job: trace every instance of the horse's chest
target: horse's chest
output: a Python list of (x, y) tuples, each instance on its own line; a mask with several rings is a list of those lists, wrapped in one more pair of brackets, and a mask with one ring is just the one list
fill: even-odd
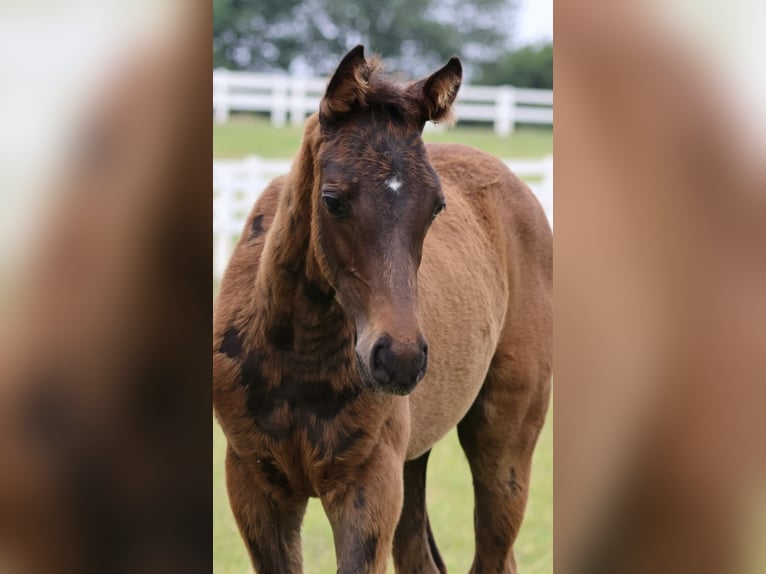
[(327, 380), (322, 379), (312, 380), (298, 380), (291, 377), (283, 377), (279, 385), (254, 384), (249, 386), (247, 400), (248, 410), (258, 430), (273, 440), (282, 441), (300, 434), (314, 436), (325, 426), (331, 426), (335, 420), (361, 393), (358, 389), (351, 387), (337, 389)]
[(367, 455), (374, 446), (379, 425), (374, 417), (364, 417), (361, 413), (370, 411), (371, 392), (354, 386), (338, 388), (323, 379), (299, 381), (285, 376), (278, 386), (250, 385), (247, 394), (247, 408), (254, 425), (251, 450), (256, 456), (263, 480), (273, 488), (285, 492), (304, 491), (308, 494), (316, 494), (322, 490), (324, 481), (332, 476), (339, 467), (338, 459), (343, 458), (345, 462)]

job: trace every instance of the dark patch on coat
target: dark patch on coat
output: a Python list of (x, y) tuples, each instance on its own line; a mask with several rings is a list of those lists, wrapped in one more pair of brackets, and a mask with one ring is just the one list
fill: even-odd
[(333, 453), (336, 456), (344, 454), (360, 441), (367, 437), (367, 433), (363, 429), (358, 429), (346, 435), (337, 443)]
[(379, 533), (371, 533), (362, 539), (357, 538), (356, 542), (349, 555), (349, 565), (355, 568), (354, 572), (364, 571), (363, 566), (374, 563), (378, 542)]
[(511, 467), (509, 486), (511, 490), (512, 496), (517, 496), (522, 490), (521, 486), (517, 480), (517, 476), (516, 472), (515, 467)]
[(365, 490), (362, 485), (358, 490), (354, 500), (354, 508), (357, 510), (363, 510), (366, 506), (367, 503), (365, 494)]
[(247, 388), (267, 387), (268, 382), (264, 377), (261, 371), (260, 365), (261, 361), (259, 356), (254, 353), (250, 353), (243, 363), (241, 369), (241, 376), (240, 383)]
[(306, 432), (308, 443), (317, 449), (318, 453), (322, 458), (326, 455), (325, 424), (323, 420), (304, 415), (300, 417), (299, 422)]
[[(304, 331), (301, 337), (301, 352), (305, 351), (305, 355), (294, 354), (291, 358), (289, 367), (292, 374), (302, 378), (309, 378), (320, 369), (335, 370), (340, 369), (351, 361), (353, 349), (348, 338), (341, 336), (333, 341), (325, 334)], [(342, 324), (328, 321), (328, 329), (335, 328), (339, 330), (344, 328)]]
[(242, 365), (242, 371), (241, 384), (247, 389), (247, 409), (258, 430), (276, 440), (286, 439), (291, 434), (292, 429), (271, 419), (275, 405), (274, 396), (275, 390), (269, 388), (271, 383), (263, 376), (260, 366), (260, 357), (254, 353), (249, 355)]
[[(331, 420), (336, 417), (343, 408), (362, 392), (356, 388), (347, 387), (339, 391), (334, 390), (330, 382), (325, 379), (302, 381), (285, 376), (279, 386), (271, 386), (261, 376), (257, 358), (253, 355), (243, 364), (243, 381), (248, 391), (247, 404), (249, 413), (259, 430), (277, 440), (286, 438), (292, 434), (296, 423), (307, 430), (308, 434), (317, 438), (317, 445), (321, 446), (320, 442), (323, 434), (322, 421)], [(273, 420), (274, 411), (288, 405), (293, 415), (286, 424)]]
[(329, 306), (335, 299), (335, 291), (332, 287), (327, 291), (323, 290), (316, 282), (309, 280), (305, 280), (303, 283), (303, 293), (310, 302), (323, 307)]
[(294, 330), (292, 324), (287, 320), (270, 327), (266, 333), (267, 340), (275, 349), (287, 352), (293, 349)]
[(290, 377), (284, 377), (281, 386), (276, 390), (275, 401), (282, 401), (288, 403), (292, 409), (324, 419), (331, 419), (337, 416), (343, 407), (359, 395), (359, 391), (354, 388), (346, 387), (339, 391), (333, 389), (330, 381), (323, 379), (311, 381), (299, 381)]
[(273, 459), (265, 458), (260, 461), (260, 466), (263, 472), (264, 477), (270, 485), (280, 488), (288, 493), (291, 491), (289, 481), (286, 475), (279, 469), (276, 466)]
[(239, 333), (236, 328), (232, 326), (233, 327), (228, 328), (224, 334), (218, 351), (232, 358), (238, 358), (242, 352), (242, 341)]
[(302, 222), (302, 217), (298, 214), (294, 213), (290, 215), (289, 222), (289, 227), (290, 231), (294, 231), (299, 228)]
[(255, 239), (264, 233), (265, 229), (263, 226), (263, 221), (264, 215), (260, 214), (253, 218), (251, 225), (251, 239)]
[(372, 533), (366, 537), (363, 543), (364, 563), (366, 564), (370, 564), (374, 562), (378, 543), (378, 533)]
[(270, 389), (266, 381), (253, 379), (248, 385), (248, 394), (247, 405), (251, 416), (257, 420), (270, 416), (275, 408), (274, 389)]
[(255, 413), (251, 410), (251, 414), (254, 423), (258, 431), (275, 441), (284, 441), (292, 436), (294, 429), (294, 425), (290, 422), (286, 424), (277, 420), (270, 416), (259, 416), (257, 412)]
[[(294, 262), (281, 262), (281, 268), (288, 276), (294, 280), (299, 280), (303, 277), (305, 277), (305, 256)], [(282, 261), (282, 251), (280, 246), (275, 247), (274, 259), (277, 261)]]

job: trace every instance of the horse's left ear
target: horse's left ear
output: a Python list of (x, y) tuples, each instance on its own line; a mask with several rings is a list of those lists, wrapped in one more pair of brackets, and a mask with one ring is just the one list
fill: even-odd
[(426, 79), (417, 82), (410, 86), (409, 91), (415, 97), (420, 99), (421, 105), (423, 122), (429, 121), (438, 122), (452, 119), (452, 106), (455, 100), (462, 81), (462, 66), (459, 57), (452, 57), (446, 65)]

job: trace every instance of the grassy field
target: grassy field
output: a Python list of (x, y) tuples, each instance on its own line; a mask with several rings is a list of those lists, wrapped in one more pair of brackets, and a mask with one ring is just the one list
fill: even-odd
[[(468, 572), (473, 556), (473, 501), (470, 472), (454, 431), (435, 447), (429, 463), (428, 478), (428, 508), (435, 537), (450, 573)], [(524, 523), (515, 547), (520, 571), (524, 574), (548, 574), (552, 572), (552, 474), (553, 468), (552, 417), (550, 412), (535, 455), (529, 502)], [(302, 131), (296, 128), (273, 128), (265, 118), (236, 117), (228, 124), (214, 126), (214, 158), (234, 158), (252, 154), (274, 158), (290, 158), (298, 150)], [(224, 478), (225, 439), (215, 421), (213, 427), (214, 458), (213, 463), (214, 503), (214, 571), (218, 574), (243, 574), (251, 571), (244, 544), (240, 538), (229, 507)], [(487, 151), (501, 158), (536, 158), (552, 153), (552, 134), (551, 130), (526, 128), (518, 129), (510, 138), (497, 138), (490, 129), (461, 127), (439, 132), (426, 132), (425, 139), (430, 141), (466, 143)], [(311, 500), (303, 527), (304, 562), (306, 574), (331, 574), (337, 571), (330, 528), (318, 500)]]
[[(290, 158), (297, 152), (302, 136), (302, 129), (294, 127), (274, 128), (267, 118), (252, 116), (234, 116), (229, 123), (214, 126), (214, 158), (234, 158), (253, 155), (269, 158)], [(543, 128), (519, 128), (509, 138), (497, 138), (489, 127), (457, 127), (440, 131), (426, 131), (424, 139), (429, 142), (455, 142), (467, 144), (489, 152), (501, 158), (536, 158), (551, 154), (553, 149), (552, 130)]]

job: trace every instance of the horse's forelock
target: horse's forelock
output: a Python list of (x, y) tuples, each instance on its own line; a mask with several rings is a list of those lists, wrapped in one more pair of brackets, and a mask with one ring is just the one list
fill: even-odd
[[(400, 74), (388, 72), (382, 60), (378, 56), (374, 55), (366, 59), (366, 81), (363, 98), (357, 98), (357, 109), (362, 111), (377, 110), (383, 110), (402, 119), (408, 120), (416, 128), (422, 128), (419, 122), (420, 103), (415, 100), (408, 88), (409, 81)], [(324, 114), (319, 114), (326, 118), (333, 117), (336, 121), (349, 117), (346, 113), (336, 114), (329, 113), (326, 109)]]

